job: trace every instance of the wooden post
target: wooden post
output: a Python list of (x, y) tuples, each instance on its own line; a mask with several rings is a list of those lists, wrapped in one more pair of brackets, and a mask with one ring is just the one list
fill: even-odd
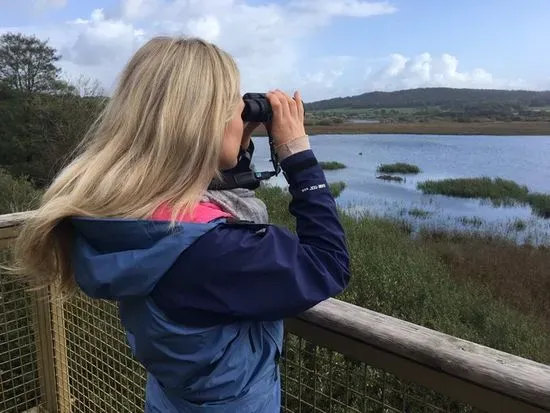
[[(57, 287), (52, 287), (48, 290), (42, 290), (32, 293), (32, 310), (36, 325), (36, 337), (37, 359), (41, 394), (45, 399), (44, 403), (48, 413), (71, 413), (71, 404), (69, 374), (64, 312), (63, 304), (51, 302), (51, 296), (55, 295)], [(32, 215), (32, 211), (4, 215), (0, 215), (0, 249), (9, 248), (18, 234), (21, 223)]]
[[(51, 305), (51, 311), (54, 349), (54, 364), (55, 362), (58, 413), (71, 413), (71, 397), (69, 375), (69, 361), (67, 353), (67, 342), (64, 312), (64, 305), (58, 302), (53, 302)], [(56, 294), (56, 287), (52, 287), (52, 296)]]
[(63, 305), (51, 302), (49, 291), (42, 290), (34, 294), (34, 306), (37, 323), (36, 345), (37, 345), (39, 373), (41, 392), (45, 399), (45, 406), (48, 412), (71, 413), (71, 402), (66, 337)]
[(48, 294), (46, 290), (41, 290), (32, 294), (34, 318), (36, 321), (36, 334), (35, 334), (37, 353), (37, 360), (41, 395), (44, 399), (44, 406), (48, 412), (58, 412), (56, 377), (54, 358), (54, 344), (52, 332), (51, 308)]

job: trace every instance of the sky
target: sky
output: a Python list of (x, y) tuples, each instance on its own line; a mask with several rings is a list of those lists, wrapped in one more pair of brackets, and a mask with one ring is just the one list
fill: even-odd
[(264, 92), (278, 87), (290, 94), (298, 88), (306, 102), (335, 97), (354, 95), (376, 90), (386, 91), (433, 86), (545, 90), (550, 88), (550, 0), (396, 0), (390, 1), (327, 0), (0, 0), (0, 32), (19, 32), (35, 35), (57, 49), (63, 58), (59, 63), (65, 79), (74, 82), (81, 77), (99, 82), (108, 95), (125, 63), (140, 46), (155, 35), (174, 35), (197, 36), (213, 42), (231, 54), (237, 61), (241, 74), (241, 92)]

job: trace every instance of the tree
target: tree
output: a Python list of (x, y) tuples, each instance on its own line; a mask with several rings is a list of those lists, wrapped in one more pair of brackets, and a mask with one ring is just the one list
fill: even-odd
[(41, 188), (47, 186), (58, 172), (72, 157), (73, 151), (99, 113), (104, 107), (107, 101), (97, 81), (82, 76), (74, 81), (59, 80), (61, 87), (53, 93), (44, 93), (33, 95), (31, 99), (12, 90), (13, 96), (3, 98), (0, 94), (0, 169), (4, 169), (15, 178), (30, 178), (36, 187)]
[(41, 92), (51, 92), (57, 90), (58, 86), (58, 77), (60, 70), (55, 64), (61, 57), (54, 48), (50, 47), (47, 42), (40, 40), (34, 36), (28, 36), (18, 33), (7, 33), (0, 36), (0, 81), (6, 84), (11, 88), (25, 94), (35, 94)]

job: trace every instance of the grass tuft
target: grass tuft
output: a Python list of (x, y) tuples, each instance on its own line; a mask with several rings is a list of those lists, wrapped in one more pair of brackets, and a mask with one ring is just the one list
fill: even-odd
[(464, 178), (448, 179), (436, 181), (430, 180), (418, 183), (416, 187), (425, 194), (437, 194), (454, 197), (489, 199), (495, 206), (517, 204), (525, 204), (530, 205), (534, 213), (543, 218), (550, 218), (550, 194), (530, 193), (526, 185), (520, 185), (513, 181), (500, 178), (493, 179), (486, 177), (480, 178)]
[(330, 182), (329, 187), (331, 192), (334, 198), (337, 198), (343, 191), (346, 188), (346, 184), (344, 182), (340, 181), (337, 182), (331, 183)]
[(412, 174), (416, 174), (422, 172), (418, 166), (406, 163), (395, 163), (393, 164), (382, 164), (377, 168), (377, 172), (382, 173), (391, 173)]
[(337, 170), (346, 168), (346, 165), (342, 163), (336, 161), (332, 161), (326, 162), (327, 161), (325, 161), (319, 162), (320, 165), (323, 170)]

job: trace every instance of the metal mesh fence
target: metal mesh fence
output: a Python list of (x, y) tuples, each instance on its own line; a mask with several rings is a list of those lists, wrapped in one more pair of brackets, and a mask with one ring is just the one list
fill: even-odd
[(370, 366), (365, 363), (352, 360), (335, 351), (314, 344), (294, 335), (288, 335), (285, 344), (285, 352), (281, 369), (283, 380), (283, 411), (289, 413), (349, 413), (426, 412), (458, 412), (462, 413), (479, 411), (465, 404), (453, 400), (421, 386), (401, 380), (395, 376), (384, 371)]
[[(37, 330), (37, 320), (34, 316), (32, 296), (24, 291), (21, 285), (12, 279), (2, 276), (0, 280), (0, 412), (22, 412), (30, 410), (42, 404), (42, 398), (38, 365)], [(7, 253), (0, 253), (0, 262), (5, 262)]]
[(58, 332), (56, 347), (62, 349), (55, 354), (59, 358), (66, 358), (66, 363), (58, 360), (58, 378), (68, 383), (67, 390), (59, 394), (61, 404), (72, 413), (99, 412), (109, 413), (136, 412), (143, 411), (143, 404), (145, 384), (145, 371), (132, 357), (118, 318), (118, 307), (110, 302), (94, 300), (79, 296), (64, 305), (64, 311), (54, 305), (54, 330)]
[[(52, 396), (52, 383), (46, 383), (49, 376), (53, 381), (53, 395), (59, 413), (88, 413), (143, 412), (145, 371), (132, 357), (119, 321), (117, 305), (109, 302), (94, 300), (79, 295), (63, 306), (56, 304), (46, 306), (52, 317), (39, 317), (32, 294), (27, 293), (20, 284), (3, 275), (0, 279), (0, 413), (38, 412), (48, 404), (46, 399)], [(388, 373), (359, 362), (345, 358), (342, 354), (314, 344), (294, 335), (288, 335), (281, 361), (283, 412), (301, 413), (410, 412), (475, 412), (473, 408), (411, 383), (405, 382)], [(55, 375), (45, 376), (40, 370), (49, 363), (55, 370)], [(50, 351), (38, 350), (47, 347), (40, 340), (50, 340)], [(51, 334), (38, 333), (47, 329)]]

